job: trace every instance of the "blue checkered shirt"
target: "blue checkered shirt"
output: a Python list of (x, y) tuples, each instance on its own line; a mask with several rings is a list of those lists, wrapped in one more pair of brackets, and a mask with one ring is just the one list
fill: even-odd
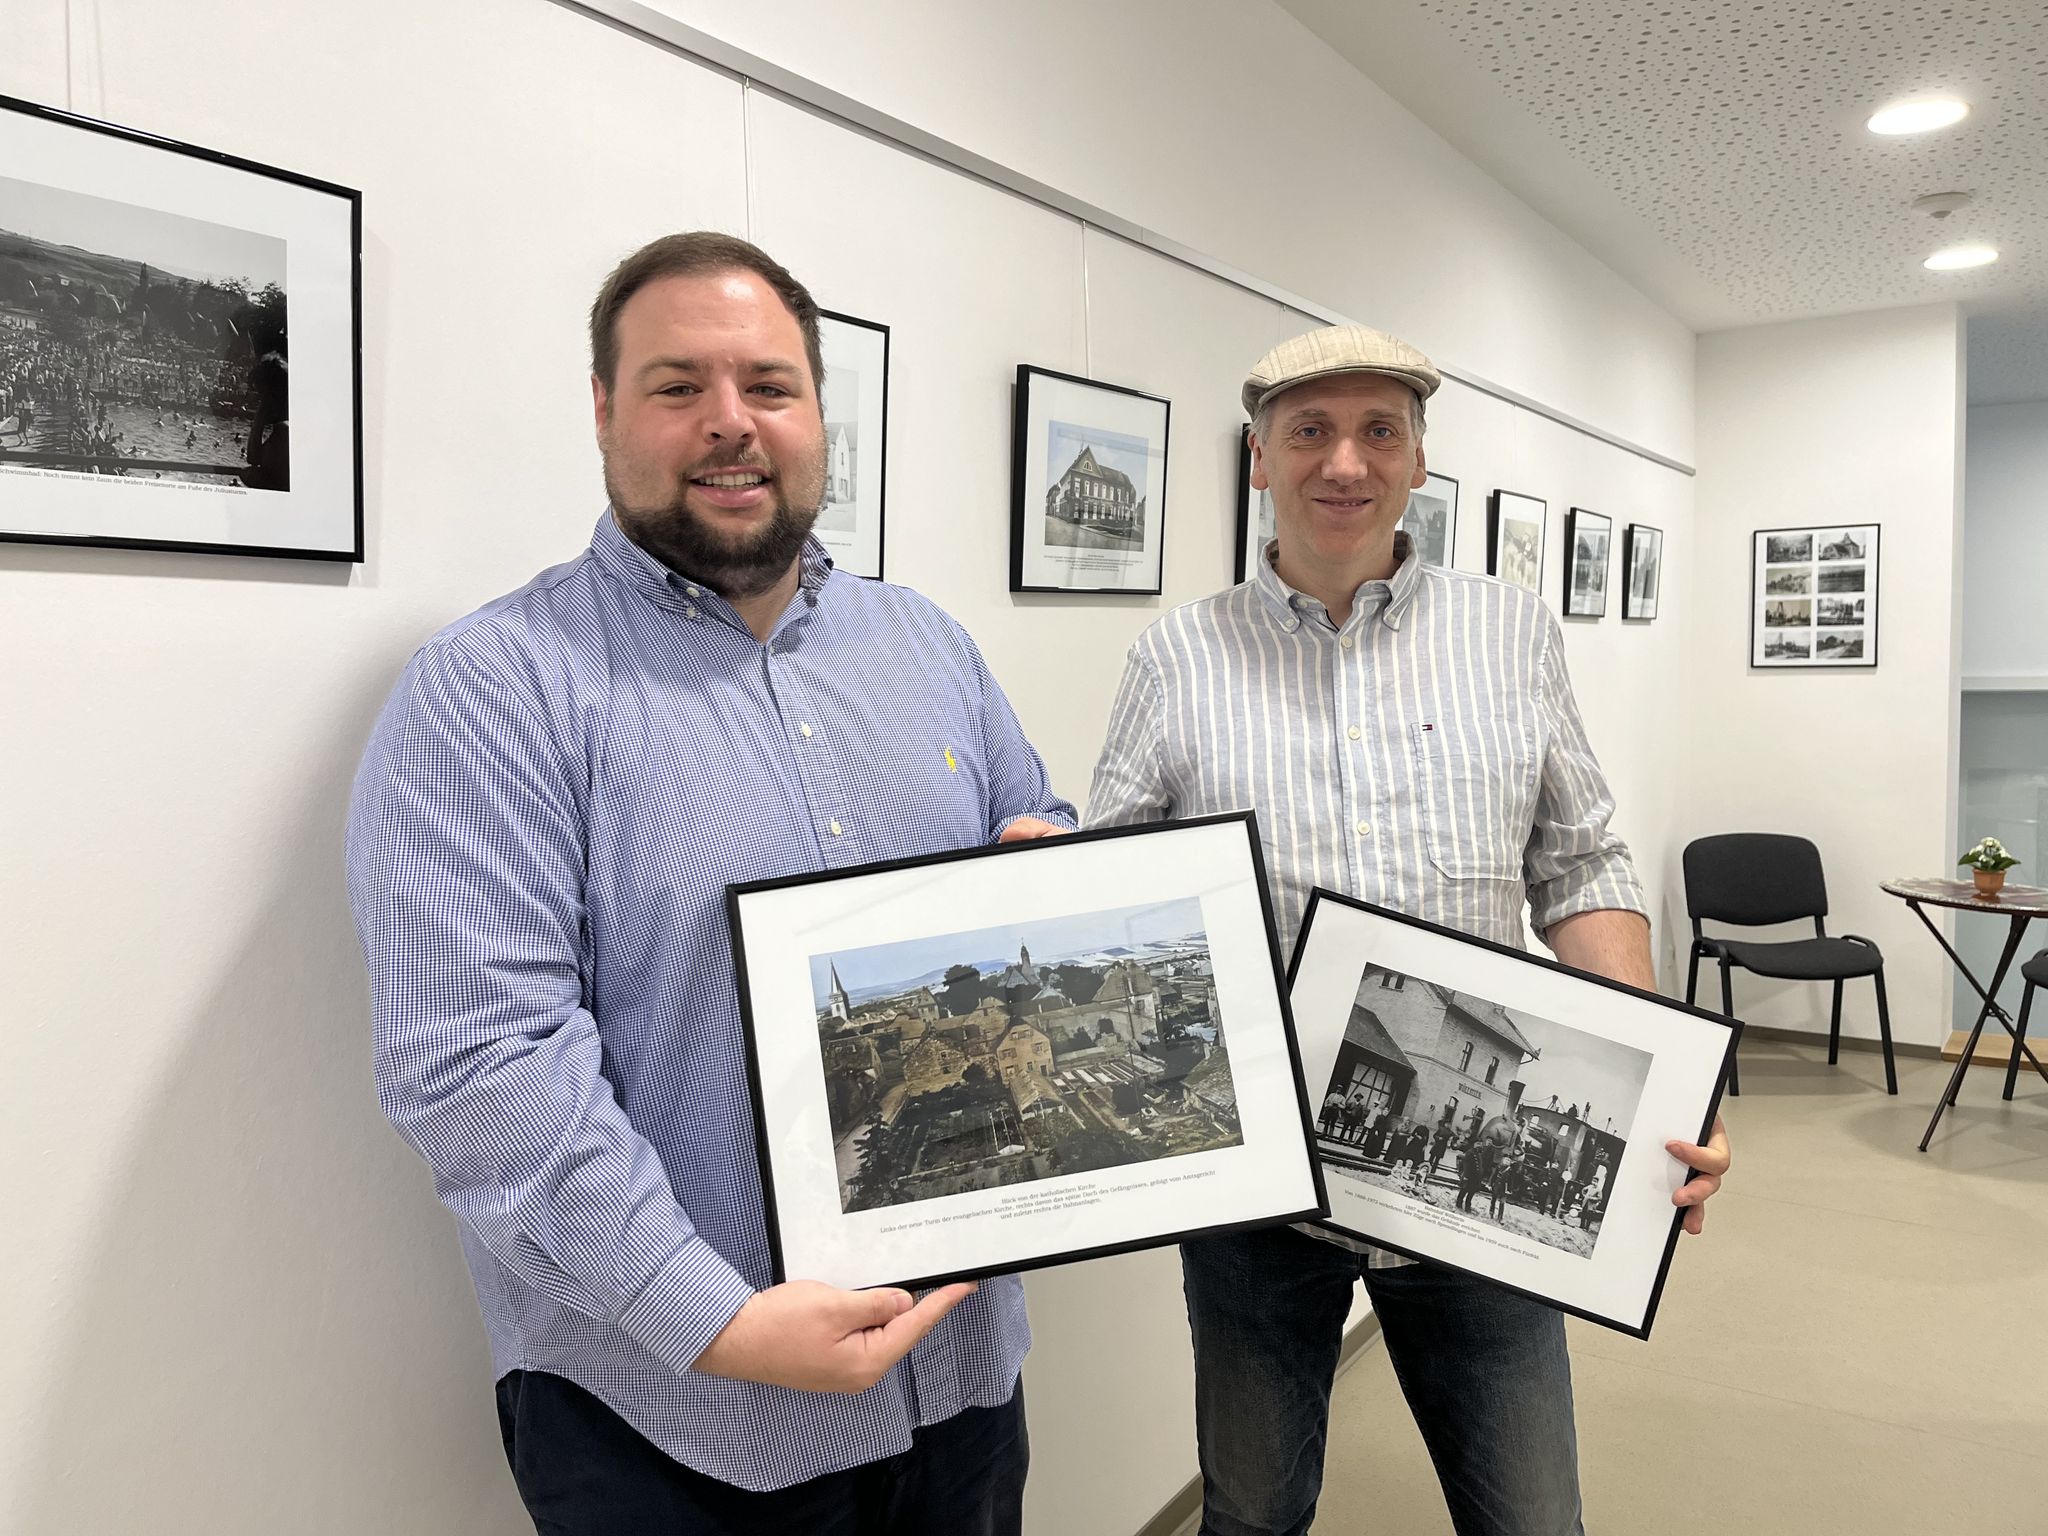
[(810, 1393), (698, 1375), (691, 1365), (746, 1298), (769, 1283), (770, 1265), (723, 894), (728, 884), (987, 843), (1020, 814), (1074, 824), (969, 636), (934, 605), (908, 590), (837, 573), (814, 540), (802, 555), (800, 591), (764, 646), (721, 598), (672, 573), (622, 536), (607, 512), (587, 552), (443, 631), (417, 652), (381, 715), (357, 776), (348, 829), (349, 883), (373, 989), (378, 1090), (386, 1113), (427, 1160), (460, 1228), (498, 1370), (548, 1371), (579, 1382), (675, 1459), (743, 1489), (772, 1489), (909, 1449), (912, 1428), (1009, 1398), (1030, 1340), (1017, 1279), (988, 1281), (875, 1387), (857, 1396)]

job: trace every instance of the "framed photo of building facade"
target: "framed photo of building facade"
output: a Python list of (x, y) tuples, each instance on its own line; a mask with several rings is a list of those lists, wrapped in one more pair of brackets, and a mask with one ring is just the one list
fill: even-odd
[(880, 580), (883, 574), (890, 330), (888, 326), (821, 309), (820, 332), (825, 369), (822, 404), (826, 435), (826, 491), (814, 532), (839, 567), (857, 575)]
[(1239, 433), (1235, 559), (1235, 581), (1240, 583), (1253, 576), (1263, 551), (1276, 535), (1276, 521), (1270, 491), (1254, 488), (1251, 483), (1252, 451), (1249, 432)]
[(343, 186), (0, 96), (0, 540), (353, 561), (363, 559), (360, 376), (360, 194)]
[(1825, 525), (1808, 528), (1765, 530), (1754, 532), (1750, 664), (1755, 667), (1875, 667), (1877, 663), (1880, 525)]
[(889, 1284), (917, 1287), (1167, 1244), (1193, 1234), (1310, 1219), (1325, 1208), (1251, 812), (1188, 821), (1121, 828), (738, 886), (728, 896), (775, 1278), (811, 1278), (850, 1288)]
[(1623, 612), (1624, 620), (1654, 620), (1657, 616), (1660, 596), (1663, 534), (1660, 529), (1646, 525), (1630, 524), (1624, 530), (1623, 566), (1626, 576)]
[(1419, 546), (1424, 562), (1448, 568), (1454, 564), (1456, 519), (1459, 487), (1457, 479), (1430, 471), (1424, 486), (1410, 492), (1408, 506), (1399, 526)]
[(1603, 617), (1606, 611), (1608, 574), (1610, 561), (1611, 518), (1575, 506), (1568, 511), (1566, 523), (1566, 547), (1568, 559), (1566, 574), (1565, 614), (1577, 617)]
[(1705, 1141), (1741, 1026), (1726, 1018), (1319, 889), (1312, 893), (1289, 975), (1293, 1008), (1313, 1099), (1332, 1228), (1389, 1249), (1467, 1271), (1569, 1312), (1640, 1337), (1648, 1337), (1683, 1216), (1671, 1199), (1690, 1172), (1664, 1149), (1667, 1140)]
[(1498, 489), (1491, 494), (1488, 573), (1540, 594), (1547, 523), (1547, 503), (1541, 499)]
[(1015, 391), (1011, 591), (1161, 593), (1169, 402), (1157, 396), (1020, 364)]

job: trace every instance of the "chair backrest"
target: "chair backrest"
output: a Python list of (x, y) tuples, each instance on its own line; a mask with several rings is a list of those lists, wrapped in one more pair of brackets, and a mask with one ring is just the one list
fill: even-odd
[(1710, 836), (1691, 842), (1682, 853), (1688, 912), (1696, 924), (1703, 918), (1747, 927), (1827, 916), (1828, 906), (1822, 867), (1817, 847), (1808, 839), (1782, 834), (1747, 833)]

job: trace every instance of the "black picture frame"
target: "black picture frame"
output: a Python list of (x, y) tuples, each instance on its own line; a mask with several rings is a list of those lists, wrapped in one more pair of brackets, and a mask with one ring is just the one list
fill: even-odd
[(1268, 542), (1275, 536), (1276, 528), (1270, 492), (1256, 489), (1251, 484), (1253, 452), (1249, 429), (1237, 433), (1238, 451), (1236, 489), (1236, 520), (1234, 582), (1242, 583), (1254, 574), (1257, 561)]
[[(1629, 524), (1624, 528), (1623, 549), (1623, 618), (1625, 622), (1649, 622), (1657, 618), (1660, 606), (1664, 535), (1662, 529), (1651, 525)], [(1642, 561), (1641, 574), (1648, 579), (1639, 581), (1638, 561)]]
[(0, 389), (6, 388), (7, 336), (35, 334), (83, 354), (83, 369), (114, 370), (106, 388), (19, 383), (0, 412), (0, 541), (354, 563), (364, 560), (361, 192), (316, 177), (17, 98), (0, 95), (0, 268), (0, 367)]
[[(1164, 1246), (1192, 1236), (1312, 1220), (1327, 1210), (1254, 813), (1246, 811), (981, 847), (734, 885), (727, 902), (773, 1279), (816, 1278), (851, 1288), (889, 1283), (914, 1289)], [(1174, 860), (1199, 873), (1227, 864), (1235, 873), (1225, 887), (1191, 885), (1176, 899), (1199, 907), (1212, 996), (1229, 992), (1233, 1011), (1212, 1010), (1204, 1063), (1223, 1058), (1239, 1141), (1140, 1159), (862, 1203), (835, 1150), (847, 1136), (830, 1119), (832, 1061), (822, 1031), (828, 1012), (851, 1027), (871, 1004), (896, 1008), (905, 991), (853, 1001), (838, 969), (853, 958), (901, 948), (908, 956), (978, 932), (920, 930), (882, 945), (812, 951), (810, 932), (887, 931), (908, 913), (943, 910), (942, 923), (993, 910), (1023, 910), (1044, 890), (1076, 888), (1101, 901), (1104, 870), (1121, 870), (1147, 889), (1168, 890), (1191, 878)], [(1093, 1233), (1064, 1247), (1080, 1225), (1060, 1208), (1021, 1214), (1003, 1200), (1010, 1189), (1089, 1198)], [(831, 982), (830, 1007), (819, 1005), (820, 958)], [(1142, 1229), (1094, 1241), (1143, 1212)], [(823, 930), (806, 930), (802, 913), (829, 911)], [(912, 1100), (907, 1062), (897, 1120)], [(1088, 921), (1098, 913), (1045, 917), (1034, 922)], [(910, 1020), (894, 1011), (884, 1024), (908, 1031)], [(924, 1217), (881, 1232), (880, 1219)], [(964, 1246), (983, 1245), (976, 1261), (959, 1262)], [(791, 1028), (799, 1003), (810, 1028)], [(920, 1047), (938, 1038), (928, 1026), (918, 1034)], [(1080, 1010), (1117, 1007), (1096, 997)], [(801, 980), (786, 962), (804, 956)], [(1166, 1170), (1145, 1184), (1143, 1170)]]
[[(1541, 594), (1547, 539), (1547, 502), (1540, 498), (1504, 489), (1495, 489), (1489, 497), (1488, 574)], [(1534, 523), (1533, 545), (1517, 531), (1521, 525)]]
[[(1571, 507), (1567, 513), (1565, 529), (1565, 616), (1597, 619), (1605, 616), (1611, 564), (1612, 518), (1583, 508)], [(1590, 545), (1582, 557), (1580, 541), (1583, 534)]]
[[(1626, 1054), (1659, 1056), (1672, 1064), (1672, 1073), (1653, 1087), (1641, 1084), (1626, 1129), (1637, 1132), (1669, 1105), (1702, 1105), (1696, 1120), (1672, 1121), (1697, 1145), (1709, 1139), (1743, 1028), (1741, 1021), (1328, 889), (1313, 889), (1289, 966), (1288, 981), (1313, 1100), (1324, 1105), (1342, 1069), (1353, 1018), (1324, 1018), (1331, 1000), (1366, 994), (1376, 971), (1402, 985), (1419, 981), (1445, 994), (1446, 1016), (1473, 1001), (1503, 1009), (1511, 1029), (1544, 1024), (1557, 1035), (1591, 1036), (1606, 1025), (1598, 1015), (1618, 1010), (1655, 1024), (1636, 1028)], [(1345, 1219), (1372, 1205), (1395, 1209), (1387, 1199), (1362, 1204), (1354, 1195), (1366, 1179), (1326, 1169), (1326, 1193), (1333, 1210), (1320, 1226), (1411, 1258), (1466, 1272), (1562, 1312), (1647, 1340), (1663, 1294), (1685, 1214), (1661, 1189), (1632, 1188), (1622, 1209), (1627, 1229), (1617, 1235), (1626, 1247), (1584, 1256), (1617, 1267), (1626, 1311), (1586, 1304), (1588, 1273), (1559, 1268), (1557, 1282), (1520, 1284), (1506, 1276), (1544, 1265), (1563, 1266), (1576, 1255), (1512, 1253), (1509, 1224), (1474, 1220), (1468, 1226), (1493, 1226), (1491, 1234), (1460, 1230), (1455, 1211), (1446, 1219), (1433, 1201), (1406, 1198), (1439, 1213), (1429, 1218), (1389, 1216), (1412, 1241), (1403, 1242), (1379, 1224)], [(1502, 973), (1540, 979), (1541, 995), (1581, 1000), (1581, 1008), (1552, 1006), (1551, 1013), (1574, 1018), (1570, 1027), (1489, 1001), (1486, 993), (1451, 987), (1441, 977), (1401, 971), (1393, 962), (1416, 948), (1417, 936), (1439, 955), (1471, 956), (1498, 991)], [(1604, 1228), (1611, 1223), (1627, 1169), (1629, 1138), (1625, 1138), (1592, 1201)], [(1575, 1153), (1604, 1150), (1591, 1126), (1592, 1105), (1583, 1118), (1560, 1113), (1553, 1105), (1534, 1114), (1583, 1128)], [(1318, 945), (1318, 919), (1337, 919), (1329, 946)], [(1516, 1234), (1524, 1248), (1548, 1246), (1540, 1240)], [(1372, 1025), (1389, 1042), (1394, 1036), (1375, 1018)], [(1320, 1146), (1330, 1140), (1319, 1111)], [(1693, 1176), (1688, 1171), (1669, 1185), (1674, 1191)], [(1425, 1190), (1440, 1159), (1432, 1152)], [(1656, 1103), (1645, 1111), (1640, 1100), (1654, 1091)], [(1667, 1157), (1659, 1138), (1652, 1154)]]
[[(825, 378), (820, 407), (826, 423), (826, 494), (814, 532), (838, 568), (869, 579), (883, 580), (885, 568), (891, 331), (889, 325), (821, 307), (819, 315)], [(849, 375), (859, 382), (850, 410), (841, 388)], [(863, 454), (874, 453), (872, 476)], [(841, 476), (852, 482), (841, 495)], [(853, 463), (842, 466), (842, 454)]]
[[(1161, 396), (1022, 363), (1016, 375), (1013, 427), (1010, 591), (1155, 596), (1162, 594), (1171, 401)], [(1079, 460), (1082, 452), (1092, 455), (1087, 474)], [(1052, 512), (1055, 500), (1071, 511)]]
[(1881, 524), (1840, 522), (1753, 531), (1749, 666), (1754, 670), (1803, 669), (1874, 669), (1878, 663), (1879, 622), (1881, 615)]

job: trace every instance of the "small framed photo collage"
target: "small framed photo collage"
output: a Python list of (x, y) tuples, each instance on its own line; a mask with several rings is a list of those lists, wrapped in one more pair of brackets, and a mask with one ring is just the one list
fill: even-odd
[(1760, 530), (1753, 534), (1750, 665), (1758, 668), (1875, 667), (1877, 663), (1880, 525), (1825, 525), (1804, 528)]

